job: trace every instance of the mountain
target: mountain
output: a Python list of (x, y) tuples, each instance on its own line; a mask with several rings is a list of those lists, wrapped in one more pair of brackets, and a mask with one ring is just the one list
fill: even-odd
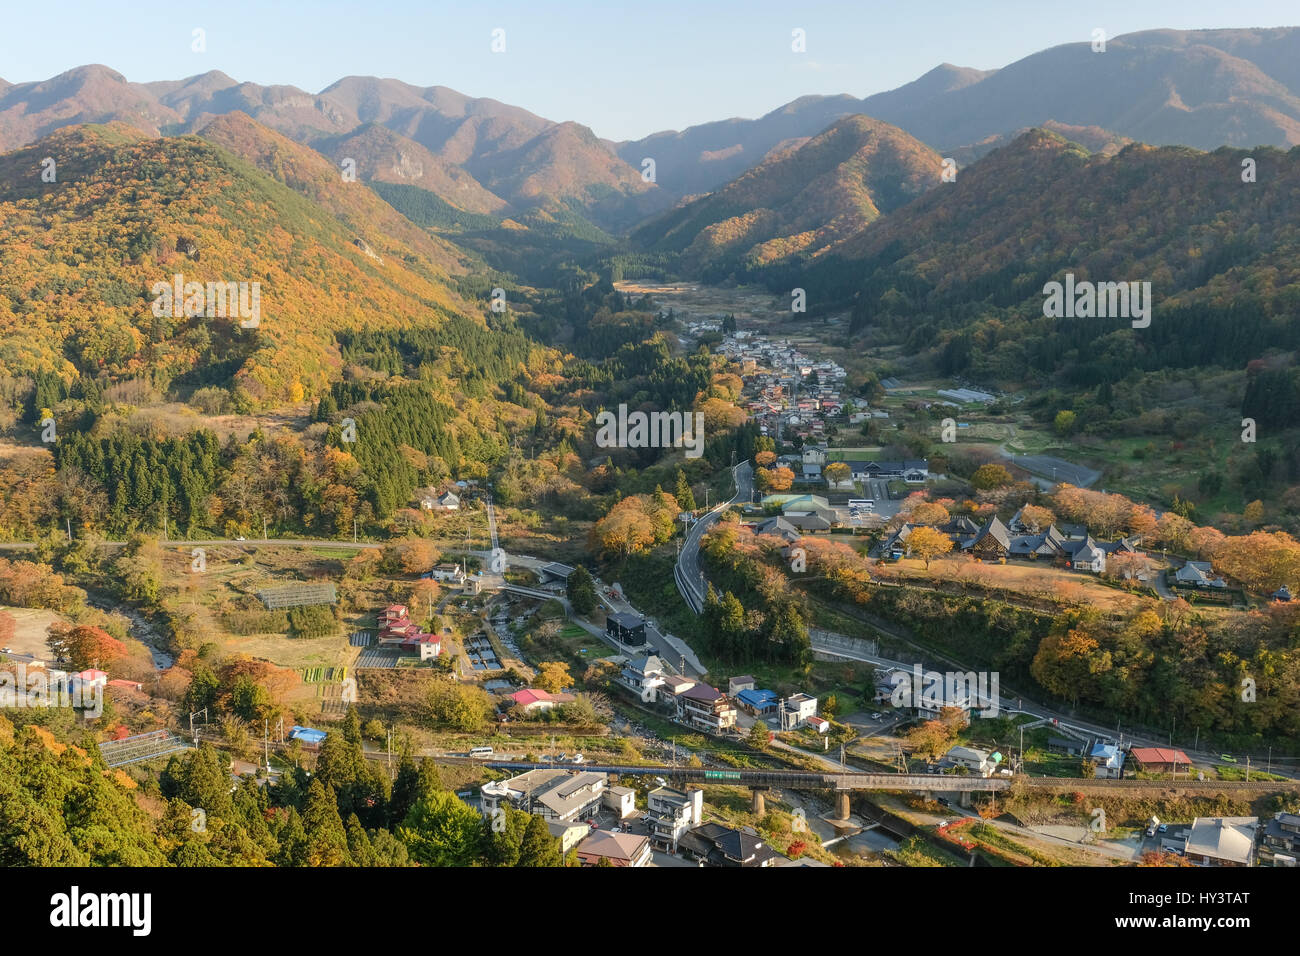
[[(0, 376), (52, 373), (66, 381), (98, 380), (103, 384), (143, 377), (165, 392), (213, 384), (234, 387), (238, 405), (254, 407), (319, 393), (342, 367), (335, 333), (361, 329), (436, 329), (451, 321), (480, 322), (453, 288), (452, 272), (463, 271), (458, 250), (408, 222), (361, 183), (345, 183), (330, 160), (237, 113), (214, 120), (199, 136), (154, 138), (121, 124), (70, 127), (0, 158), (0, 343)], [(230, 304), (226, 316), (155, 316), (155, 283), (169, 283), (178, 272), (189, 282), (260, 283), (260, 322), (256, 328), (243, 327)], [(58, 156), (57, 182), (41, 182), (41, 158)]]
[[(587, 229), (585, 218), (603, 229), (621, 229), (646, 214), (666, 208), (672, 201), (622, 160), (588, 128), (575, 123), (557, 123), (495, 100), (470, 97), (442, 86), (420, 88), (391, 79), (347, 76), (315, 95), (292, 86), (241, 83), (216, 70), (182, 80), (135, 84), (106, 67), (89, 65), (44, 82), (0, 88), (0, 150), (17, 148), (62, 126), (85, 122), (121, 122), (152, 136), (199, 132), (216, 118), (238, 111), (294, 140), (334, 154), (346, 140), (364, 176), (425, 189), (455, 208), (472, 213), (498, 213), (506, 204), (523, 208), (560, 204), (545, 214), (552, 222), (578, 216), (574, 229)], [(395, 178), (419, 165), (423, 174), (404, 181)], [(375, 133), (376, 126), (396, 134), (397, 140)], [(468, 176), (452, 174), (457, 166)]]
[(841, 120), (808, 141), (776, 153), (716, 192), (685, 204), (636, 230), (632, 238), (638, 245), (657, 252), (682, 252), (682, 264), (687, 270), (711, 278), (759, 269), (781, 260), (814, 258), (830, 245), (852, 235), (882, 215), (896, 209), (940, 182), (943, 162), (937, 153), (896, 127), (856, 114)]
[(1144, 142), (1160, 145), (1182, 144), (1210, 150), (1219, 146), (1290, 145), (1300, 144), (1300, 78), (1291, 63), (1300, 58), (1300, 27), (1265, 30), (1190, 31), (1150, 31), (1109, 39), (1104, 52), (1093, 52), (1089, 42), (1066, 44), (1028, 56), (976, 82), (924, 102), (885, 103), (875, 96), (863, 102), (863, 111), (904, 128), (924, 141), (946, 147), (969, 144), (984, 138), (1052, 120), (1070, 125), (1099, 127)]
[[(1134, 141), (1127, 137), (1093, 126), (1075, 126), (1048, 120), (1037, 127), (1054, 133), (1093, 152), (1113, 155)], [(1009, 144), (1031, 130), (1027, 128), (990, 136), (973, 144), (946, 151), (959, 168), (963, 168), (996, 149)]]
[[(1300, 349), (1300, 324), (1295, 322), (1300, 277), (1300, 151), (1218, 149), (1209, 153), (1182, 147), (1128, 146), (1113, 156), (1089, 152), (1053, 133), (1035, 129), (960, 172), (954, 183), (946, 183), (838, 243), (804, 269), (770, 272), (770, 289), (804, 286), (811, 301), (851, 308), (853, 330), (897, 338), (919, 353), (933, 353), (942, 371), (994, 382), (1046, 378), (1063, 385), (1117, 381), (1131, 370), (1223, 365), (1238, 368), (1271, 350)], [(1147, 327), (1133, 328), (1130, 318), (1052, 318), (1044, 315), (1044, 285), (1069, 273), (1079, 281), (1149, 283), (1154, 308)], [(1257, 182), (1243, 182), (1243, 161), (1255, 160)]]
[(503, 213), (508, 207), (505, 201), (485, 188), (465, 170), (434, 154), (425, 147), (381, 125), (371, 122), (341, 136), (315, 142), (315, 148), (331, 157), (337, 166), (349, 157), (357, 162), (357, 175), (361, 180), (417, 187), (433, 194), (457, 210), (479, 214)]
[(71, 70), (44, 81), (9, 84), (0, 89), (0, 153), (39, 139), (64, 126), (86, 123), (122, 122), (151, 135), (158, 135), (162, 127), (179, 121), (179, 115), (138, 85), (128, 83), (122, 75), (102, 65), (88, 65)]
[(803, 97), (756, 120), (735, 119), (698, 125), (679, 132), (662, 132), (617, 146), (619, 155), (636, 167), (645, 156), (656, 159), (659, 186), (679, 196), (712, 190), (759, 162), (784, 139), (812, 136), (843, 115), (861, 113), (897, 126), (948, 156), (974, 157), (983, 153), (977, 144), (1001, 141), (1021, 130), (1053, 123), (1069, 127), (1096, 127), (1110, 135), (1160, 145), (1184, 144), (1210, 150), (1222, 145), (1269, 145), (1289, 147), (1300, 143), (1300, 27), (1264, 29), (1140, 32), (1109, 39), (1104, 53), (1093, 53), (1089, 42), (1062, 45), (1028, 56), (999, 70), (986, 72), (944, 64), (900, 88), (857, 99), (849, 95)]

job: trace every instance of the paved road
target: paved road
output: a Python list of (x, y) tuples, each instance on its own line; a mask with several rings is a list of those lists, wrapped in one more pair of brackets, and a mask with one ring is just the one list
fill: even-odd
[(699, 547), (703, 535), (718, 519), (724, 510), (736, 503), (752, 501), (753, 494), (753, 468), (746, 460), (732, 469), (737, 492), (730, 500), (718, 505), (695, 522), (686, 537), (675, 567), (675, 575), (679, 590), (693, 611), (698, 614), (702, 612), (707, 589), (707, 584), (699, 563)]

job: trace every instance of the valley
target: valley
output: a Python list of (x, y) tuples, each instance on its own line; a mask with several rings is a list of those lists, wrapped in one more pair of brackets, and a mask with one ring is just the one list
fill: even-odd
[[(1097, 47), (1078, 36), (990, 69), (932, 64), (895, 89), (793, 98), (770, 112), (612, 140), (587, 124), (443, 86), (348, 74), (319, 89), (249, 82), (217, 69), (144, 82), (92, 61), (41, 80), (0, 81), (0, 863), (29, 867), (247, 868), (870, 868), (1159, 870), (1293, 866), (1300, 844), (1300, 79), (1300, 27), (1123, 32)], [(487, 76), (539, 103), (564, 93), (501, 58)], [(555, 75), (602, 103), (602, 84), (568, 66)], [(956, 53), (974, 43), (937, 23)]]

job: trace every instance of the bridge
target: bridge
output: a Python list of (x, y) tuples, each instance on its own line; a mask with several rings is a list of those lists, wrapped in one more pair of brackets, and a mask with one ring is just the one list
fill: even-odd
[(755, 813), (764, 812), (763, 791), (777, 787), (834, 791), (836, 795), (836, 819), (848, 820), (850, 792), (879, 790), (924, 793), (961, 793), (964, 806), (972, 793), (1006, 791), (1016, 784), (1038, 789), (1100, 793), (1153, 788), (1181, 793), (1216, 793), (1226, 791), (1274, 792), (1280, 790), (1300, 791), (1300, 781), (1167, 781), (1123, 779), (982, 776), (946, 774), (916, 774), (781, 770), (723, 769), (702, 767), (541, 763), (435, 755), (435, 760), (481, 766), (520, 773), (540, 769), (576, 770), (617, 775), (653, 775), (678, 783), (729, 784), (752, 788)]

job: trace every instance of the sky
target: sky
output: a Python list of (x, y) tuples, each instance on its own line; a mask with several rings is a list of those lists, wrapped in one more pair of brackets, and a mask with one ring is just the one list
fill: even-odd
[[(1293, 0), (1255, 0), (1247, 5), (1183, 0), (1095, 0), (1086, 5), (1060, 0), (984, 0), (978, 3), (841, 2), (752, 0), (534, 0), (530, 2), (373, 0), (369, 2), (268, 0), (207, 2), (61, 0), (56, 4), (0, 0), (0, 77), (12, 83), (42, 80), (89, 62), (107, 65), (135, 82), (178, 79), (217, 69), (240, 81), (297, 86), (314, 94), (348, 74), (393, 77), (417, 86), (445, 85), (471, 96), (495, 98), (553, 120), (582, 122), (604, 138), (621, 140), (731, 117), (757, 117), (802, 95), (848, 93), (859, 97), (901, 86), (944, 62), (981, 69), (995, 69), (1050, 46), (1090, 40), (1096, 27), (1111, 37), (1138, 30), (1286, 26), (1300, 24), (1300, 6)], [(804, 30), (806, 52), (792, 51), (794, 30)], [(495, 30), (504, 31), (504, 51), (492, 51)], [(195, 51), (194, 30), (203, 30), (204, 50)]]

